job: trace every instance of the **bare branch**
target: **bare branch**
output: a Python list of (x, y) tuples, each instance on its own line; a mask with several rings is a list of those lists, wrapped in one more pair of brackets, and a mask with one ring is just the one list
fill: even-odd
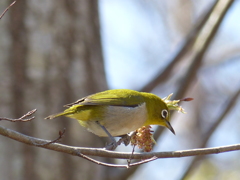
[(105, 150), (101, 148), (89, 148), (79, 147), (69, 146), (57, 143), (49, 143), (52, 141), (31, 137), (12, 130), (8, 129), (4, 127), (0, 126), (0, 134), (7, 137), (26, 144), (30, 145), (35, 146), (35, 144), (41, 144), (48, 143), (49, 144), (44, 145), (39, 147), (43, 148), (48, 149), (68, 154), (76, 156), (79, 156), (79, 153), (86, 155), (105, 157), (111, 158), (128, 159), (131, 157), (131, 159), (149, 159), (154, 157), (161, 158), (169, 158), (184, 157), (200, 155), (215, 154), (232, 151), (240, 150), (240, 144), (236, 144), (228, 146), (217, 147), (213, 148), (204, 148), (179, 151), (167, 152), (162, 152), (140, 153), (136, 153), (116, 152)]
[(133, 145), (133, 147), (131, 155), (129, 159), (127, 160), (128, 166), (131, 164), (132, 156), (134, 153), (136, 145)]
[(45, 146), (53, 143), (57, 143), (57, 142), (61, 141), (61, 140), (63, 137), (65, 133), (66, 129), (64, 127), (63, 131), (59, 131), (59, 137), (54, 140), (52, 140), (52, 141), (41, 144), (37, 144), (34, 142), (32, 143), (36, 146)]
[(9, 9), (9, 8), (13, 6), (17, 1), (16, 0), (12, 2), (3, 12), (0, 16), (0, 19), (2, 19), (2, 18)]
[(98, 161), (87, 156), (81, 153), (79, 153), (79, 156), (92, 162), (96, 164), (105, 166), (109, 167), (122, 168), (128, 168), (139, 165), (152, 161), (158, 159), (157, 157), (154, 157), (140, 161), (141, 162), (131, 163), (127, 160), (128, 164), (126, 165), (119, 165), (106, 163)]
[(34, 109), (30, 111), (21, 117), (17, 119), (13, 119), (4, 117), (0, 117), (0, 121), (3, 120), (13, 122), (25, 122), (33, 120), (35, 117), (34, 116), (29, 118), (26, 118), (34, 114), (37, 110), (38, 109)]
[(140, 91), (150, 92), (151, 91), (160, 84), (167, 80), (171, 74), (171, 71), (174, 69), (175, 65), (179, 63), (183, 58), (186, 53), (190, 51), (189, 50), (192, 46), (194, 42), (195, 42), (197, 38), (199, 33), (212, 13), (217, 3), (217, 1), (215, 1), (211, 7), (209, 9), (202, 19), (200, 19), (188, 35), (185, 39), (186, 39), (182, 46), (182, 48), (178, 50), (178, 51), (173, 59), (162, 72), (159, 73), (153, 80), (143, 87)]

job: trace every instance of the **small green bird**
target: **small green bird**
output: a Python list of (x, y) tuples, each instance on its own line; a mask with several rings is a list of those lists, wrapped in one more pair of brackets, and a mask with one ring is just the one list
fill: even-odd
[(175, 134), (174, 130), (171, 125), (169, 121), (169, 110), (166, 103), (160, 98), (152, 93), (140, 92), (132, 90), (124, 89), (112, 89), (114, 90), (109, 90), (90, 95), (81, 99), (80, 99), (73, 103), (65, 105), (64, 107), (69, 107), (65, 111), (57, 114), (51, 115), (44, 119), (52, 119), (60, 116), (64, 116), (72, 118), (78, 120), (81, 125), (91, 132), (101, 137), (109, 136), (113, 140), (112, 136), (121, 136), (131, 132), (143, 126), (152, 125), (158, 125), (166, 127), (174, 134)]

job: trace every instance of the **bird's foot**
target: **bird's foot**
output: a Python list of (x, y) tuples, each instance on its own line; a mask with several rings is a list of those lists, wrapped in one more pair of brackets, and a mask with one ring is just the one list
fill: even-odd
[(129, 144), (131, 140), (131, 136), (127, 134), (120, 136), (121, 137), (118, 141), (117, 143), (119, 146), (122, 142), (125, 146), (129, 145)]
[(116, 143), (115, 139), (112, 140), (115, 140), (110, 143), (106, 145), (104, 149), (109, 150), (114, 150), (120, 145), (123, 143), (126, 147), (127, 146), (130, 144), (132, 136), (136, 134), (135, 130), (134, 132), (131, 132), (131, 133), (120, 136), (121, 137)]
[(119, 146), (122, 142), (125, 146), (128, 146), (130, 144), (132, 136), (136, 134), (136, 131), (135, 131), (131, 132), (131, 133), (120, 136), (121, 137), (117, 143)]
[(119, 144), (115, 141), (113, 142), (112, 142), (108, 144), (103, 148), (106, 150), (115, 150)]

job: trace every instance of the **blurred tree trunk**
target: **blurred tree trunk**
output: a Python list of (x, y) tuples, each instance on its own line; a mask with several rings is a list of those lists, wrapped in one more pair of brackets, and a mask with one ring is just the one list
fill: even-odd
[[(9, 48), (9, 63), (11, 83), (11, 87), (10, 91), (11, 95), (11, 103), (10, 107), (13, 115), (16, 117), (21, 117), (24, 112), (26, 112), (26, 107), (27, 103), (25, 100), (25, 90), (27, 82), (27, 57), (29, 49), (28, 46), (28, 35), (26, 25), (24, 21), (26, 17), (26, 13), (25, 9), (27, 2), (26, 0), (22, 0), (18, 5), (13, 7), (9, 14), (10, 17), (8, 25), (9, 31), (9, 37), (11, 44)], [(21, 172), (20, 176), (23, 179), (31, 179), (31, 177), (35, 177), (34, 158), (34, 153), (35, 153), (34, 149), (23, 145), (20, 146), (21, 156)], [(31, 123), (25, 124), (18, 123), (17, 126), (17, 130), (26, 134), (34, 134), (34, 124)]]
[[(66, 0), (58, 1), (59, 7), (53, 9), (52, 13), (55, 18), (49, 19), (49, 23), (55, 26), (53, 42), (54, 45), (47, 59), (45, 66), (49, 69), (44, 78), (45, 88), (45, 107), (49, 107), (46, 109), (52, 109), (54, 110), (47, 113), (59, 111), (63, 105), (89, 94), (95, 93), (95, 92), (107, 89), (104, 71), (99, 29), (98, 10), (97, 1), (81, 1), (79, 2)], [(93, 169), (96, 172), (96, 166), (90, 163), (85, 161), (81, 163), (74, 157), (70, 157), (67, 155), (61, 155), (61, 162), (60, 170), (62, 179), (76, 179), (82, 177), (85, 179), (95, 179), (94, 174), (90, 173)], [(86, 131), (79, 133), (80, 127), (76, 127), (76, 133), (73, 133), (74, 127), (69, 120), (58, 120), (61, 126), (66, 128), (68, 133), (64, 139), (63, 143), (74, 144), (74, 140), (80, 145), (86, 144), (86, 146), (92, 147), (96, 146), (96, 142), (94, 142), (95, 136), (91, 134), (86, 134)], [(66, 14), (66, 22), (58, 18), (59, 8), (62, 8), (62, 12)], [(57, 73), (49, 80), (49, 74), (55, 70)], [(99, 146), (103, 146), (103, 144), (99, 144)], [(54, 108), (55, 105), (58, 108)]]
[[(76, 121), (65, 118), (60, 118), (50, 121), (41, 120), (50, 114), (63, 110), (62, 106), (84, 96), (107, 89), (101, 45), (99, 21), (98, 8), (98, 1), (86, 1), (82, 0), (78, 1), (70, 0), (49, 1), (48, 3), (23, 0), (16, 3), (10, 10), (7, 29), (9, 38), (8, 59), (5, 60), (9, 70), (10, 79), (9, 84), (9, 111), (12, 117), (19, 117), (28, 111), (34, 108), (38, 108), (37, 119), (32, 122), (16, 124), (17, 130), (28, 135), (49, 139), (55, 139), (58, 135), (58, 131), (66, 127), (66, 133), (62, 142), (69, 145), (95, 147), (101, 147), (105, 145), (101, 139), (80, 127)], [(41, 149), (19, 144), (14, 142), (15, 151), (10, 151), (6, 161), (8, 161), (8, 171), (2, 179), (57, 179), (62, 180), (69, 179), (107, 179), (106, 167), (98, 166), (83, 159)]]

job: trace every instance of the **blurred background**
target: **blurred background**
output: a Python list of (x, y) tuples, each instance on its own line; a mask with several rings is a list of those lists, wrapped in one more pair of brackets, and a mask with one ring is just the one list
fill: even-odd
[[(107, 140), (93, 135), (78, 125), (77, 121), (66, 118), (60, 118), (49, 121), (42, 119), (50, 114), (62, 111), (64, 105), (87, 95), (108, 89), (124, 88), (155, 93), (161, 97), (174, 93), (174, 98), (193, 97), (194, 101), (181, 103), (187, 114), (173, 113), (171, 120), (177, 136), (161, 128), (156, 128), (155, 137), (157, 141), (154, 151), (170, 151), (204, 147), (211, 147), (229, 145), (240, 142), (240, 102), (238, 97), (240, 89), (240, 1), (228, 0), (177, 0), (98, 0), (85, 1), (63, 0), (54, 1), (50, 0), (21, 0), (11, 7), (0, 22), (0, 55), (0, 117), (18, 118), (30, 110), (37, 108), (36, 119), (30, 122), (22, 123), (1, 122), (1, 126), (12, 129), (27, 135), (50, 140), (58, 137), (58, 131), (66, 127), (66, 133), (61, 143), (74, 146), (89, 147), (103, 147)], [(70, 180), (81, 179), (85, 180), (160, 179), (176, 180), (180, 179), (193, 180), (199, 179), (222, 180), (228, 179), (237, 180), (240, 176), (240, 151), (213, 155), (183, 158), (161, 159), (136, 167), (128, 169), (119, 169), (100, 166), (89, 162), (81, 158), (26, 145), (1, 136), (0, 157), (0, 169), (1, 179), (14, 180), (47, 179)], [(126, 161), (103, 158), (96, 159), (110, 163), (122, 163), (126, 165)], [(3, 0), (0, 3), (0, 13), (13, 1)], [(131, 147), (121, 147), (116, 150), (131, 152)]]

